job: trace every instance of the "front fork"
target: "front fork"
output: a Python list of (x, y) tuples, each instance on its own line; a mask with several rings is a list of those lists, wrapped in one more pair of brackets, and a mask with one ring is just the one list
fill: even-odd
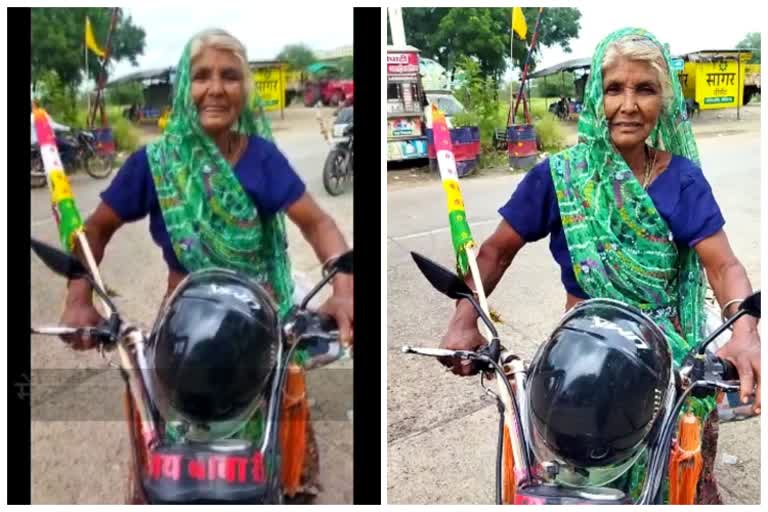
[[(520, 415), (520, 425), (514, 418), (509, 418), (505, 423), (503, 435), (501, 480), (502, 498), (502, 504), (520, 504), (517, 499), (516, 488), (518, 482), (527, 477), (528, 470), (525, 466), (524, 450), (528, 450), (530, 439), (528, 425), (525, 419), (528, 413), (525, 395), (525, 384), (526, 370), (524, 362), (504, 349), (500, 355), (501, 366), (506, 378), (510, 381), (514, 394), (510, 399), (516, 401)], [(511, 405), (505, 401), (505, 415), (514, 416)], [(515, 431), (510, 431), (510, 424)]]

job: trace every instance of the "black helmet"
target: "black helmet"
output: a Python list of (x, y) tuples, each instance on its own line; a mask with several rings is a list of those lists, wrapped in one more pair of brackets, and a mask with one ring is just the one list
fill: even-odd
[(626, 472), (643, 451), (652, 432), (669, 409), (674, 396), (674, 382), (671, 357), (664, 334), (652, 320), (638, 309), (610, 299), (592, 299), (579, 304), (566, 314), (547, 342), (540, 347), (531, 364), (526, 384), (529, 410), (529, 429), (539, 462), (555, 462), (560, 470), (559, 483), (600, 486), (611, 482)]
[(278, 317), (274, 303), (264, 289), (252, 280), (237, 273), (219, 269), (212, 269), (192, 273), (180, 283), (158, 317), (149, 340), (150, 391), (159, 412), (167, 422), (183, 421), (188, 428), (187, 437), (192, 440), (205, 441), (229, 436), (241, 428), (264, 400), (266, 388), (277, 360), (281, 340)]

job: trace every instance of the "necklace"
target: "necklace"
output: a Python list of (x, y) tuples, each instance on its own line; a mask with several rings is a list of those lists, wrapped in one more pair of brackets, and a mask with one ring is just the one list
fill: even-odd
[(649, 148), (645, 145), (645, 166), (644, 177), (642, 185), (645, 190), (647, 190), (651, 180), (655, 166), (658, 153), (654, 150), (653, 160), (651, 161), (649, 153), (650, 152)]
[[(227, 152), (225, 158), (230, 164), (234, 164), (238, 157), (242, 146), (242, 141), (241, 137), (237, 134), (232, 134), (235, 136), (229, 138)], [(236, 146), (233, 151), (233, 138), (234, 138)]]

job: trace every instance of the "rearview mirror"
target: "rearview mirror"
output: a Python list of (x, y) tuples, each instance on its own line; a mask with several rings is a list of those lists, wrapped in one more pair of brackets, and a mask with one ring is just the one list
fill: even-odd
[(33, 250), (49, 269), (58, 274), (71, 279), (75, 279), (88, 276), (88, 272), (79, 260), (68, 254), (62, 251), (32, 238), (30, 242)]
[(748, 297), (740, 304), (739, 309), (745, 311), (749, 315), (759, 319), (761, 316), (761, 291), (758, 290)]
[(415, 252), (411, 252), (412, 257), (421, 272), (433, 287), (440, 292), (452, 299), (458, 299), (473, 295), (472, 291), (462, 279), (454, 273), (444, 267), (425, 257)]

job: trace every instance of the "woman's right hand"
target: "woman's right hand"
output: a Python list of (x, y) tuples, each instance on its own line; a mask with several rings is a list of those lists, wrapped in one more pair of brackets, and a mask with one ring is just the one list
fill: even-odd
[[(75, 301), (73, 302), (68, 302), (62, 315), (60, 321), (60, 325), (70, 327), (80, 328), (97, 326), (105, 321), (91, 302), (85, 301)], [(87, 350), (97, 347), (97, 340), (88, 336), (70, 335), (61, 335), (61, 339), (75, 350)]]
[[(444, 335), (439, 348), (454, 350), (460, 350), (475, 351), (483, 347), (486, 343), (485, 339), (478, 330), (477, 321), (477, 315), (473, 312), (463, 311), (461, 307), (458, 307), (449, 325), (448, 332)], [(454, 358), (443, 357), (437, 359), (455, 374), (461, 376), (468, 376), (476, 374), (477, 371), (471, 361)]]

